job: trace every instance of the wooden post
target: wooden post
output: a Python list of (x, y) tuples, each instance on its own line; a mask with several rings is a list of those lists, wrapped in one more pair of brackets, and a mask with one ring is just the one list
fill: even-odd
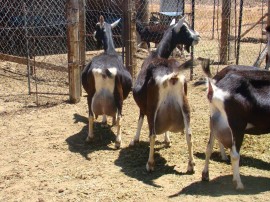
[(223, 64), (228, 64), (228, 48), (229, 30), (230, 12), (230, 4), (231, 6), (230, 0), (222, 0), (222, 18), (221, 35), (221, 39), (220, 56), (220, 62)]
[(124, 32), (125, 56), (125, 64), (133, 79), (134, 79), (137, 73), (136, 51), (136, 26), (135, 22), (136, 18), (135, 13), (135, 0), (126, 0), (128, 1), (124, 1), (123, 11), (124, 27)]
[(70, 102), (72, 103), (76, 103), (80, 101), (81, 89), (81, 72), (80, 63), (79, 34), (79, 1), (77, 0), (67, 0), (67, 20), (68, 24), (67, 27), (67, 33), (68, 57), (68, 61), (69, 83), (69, 88)]
[(137, 6), (136, 10), (137, 12), (137, 16), (139, 19), (140, 20), (144, 23), (148, 24), (149, 22), (149, 0), (132, 0), (134, 1), (132, 2), (137, 1)]

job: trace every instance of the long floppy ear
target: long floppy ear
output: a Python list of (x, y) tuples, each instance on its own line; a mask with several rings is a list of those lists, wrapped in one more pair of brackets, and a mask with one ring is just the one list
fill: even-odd
[(171, 21), (170, 26), (171, 26), (175, 24), (176, 22), (175, 18)]
[(175, 24), (174, 29), (176, 32), (179, 32), (181, 28), (185, 21), (185, 16), (179, 20), (177, 24)]
[(115, 21), (115, 22), (111, 24), (111, 27), (112, 29), (116, 27), (120, 21), (121, 19), (121, 18)]

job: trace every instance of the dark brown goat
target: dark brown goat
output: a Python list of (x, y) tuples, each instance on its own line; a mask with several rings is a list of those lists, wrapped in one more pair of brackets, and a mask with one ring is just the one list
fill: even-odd
[(123, 64), (122, 58), (115, 50), (112, 35), (111, 29), (115, 27), (119, 21), (112, 24), (105, 23), (101, 15), (100, 21), (96, 26), (95, 38), (96, 38), (99, 45), (103, 45), (104, 49), (104, 53), (94, 57), (91, 62), (87, 65), (83, 71), (82, 76), (82, 84), (84, 88), (87, 93), (87, 97), (89, 113), (89, 129), (88, 136), (86, 141), (90, 141), (94, 138), (93, 124), (94, 120), (94, 116), (103, 115), (103, 122), (106, 123), (106, 115), (111, 116), (115, 119), (116, 117), (117, 130), (117, 134), (115, 146), (119, 148), (121, 144), (121, 126), (122, 108), (123, 102), (127, 97), (131, 89), (132, 83), (132, 79), (130, 73), (126, 69)]
[[(164, 34), (166, 31), (170, 26), (175, 24), (175, 19), (173, 19), (170, 25), (162, 24), (158, 23), (156, 24), (152, 23), (148, 25), (144, 25), (141, 21), (137, 20), (136, 23), (136, 29), (138, 33), (139, 37), (138, 44), (139, 47), (144, 41), (147, 45), (148, 50), (150, 53), (150, 42), (155, 43), (153, 44), (158, 45), (162, 39)], [(177, 50), (181, 53), (179, 54), (184, 56), (184, 48), (185, 48), (187, 52), (191, 52), (189, 48), (185, 47), (181, 44), (177, 44), (175, 51), (176, 50)]]
[(240, 179), (239, 168), (240, 150), (243, 140), (245, 134), (251, 134), (256, 135), (265, 134), (270, 132), (270, 123), (269, 119), (270, 113), (270, 72), (265, 70), (261, 70), (255, 67), (231, 65), (225, 68), (214, 76), (213, 80), (209, 79), (207, 96), (210, 103), (211, 114), (210, 119), (210, 138), (207, 146), (206, 153), (205, 167), (202, 173), (202, 180), (209, 181), (209, 162), (213, 147), (214, 139), (218, 139), (225, 147), (230, 149), (230, 153), (233, 172), (233, 180), (236, 185), (236, 189), (245, 189)]
[(165, 133), (165, 141), (169, 144), (170, 140), (167, 131), (177, 132), (185, 130), (189, 153), (188, 172), (194, 172), (194, 164), (192, 147), (190, 123), (190, 116), (189, 105), (187, 99), (187, 86), (185, 78), (180, 72), (180, 64), (174, 59), (168, 59), (171, 53), (177, 44), (183, 44), (188, 47), (197, 44), (199, 40), (199, 34), (190, 29), (188, 25), (184, 23), (184, 17), (177, 24), (173, 25), (167, 30), (158, 46), (156, 51), (150, 53), (149, 57), (143, 62), (141, 70), (134, 85), (133, 94), (135, 100), (140, 109), (140, 114), (138, 122), (138, 126), (136, 134), (130, 144), (133, 145), (139, 141), (140, 132), (143, 122), (144, 117), (146, 114), (149, 128), (150, 144), (150, 149), (149, 158), (146, 167), (148, 171), (152, 171), (154, 168), (154, 155), (155, 135)]

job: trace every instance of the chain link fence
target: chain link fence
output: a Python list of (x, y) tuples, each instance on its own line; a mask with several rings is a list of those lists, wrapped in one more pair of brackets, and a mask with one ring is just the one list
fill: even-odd
[[(16, 100), (21, 106), (53, 105), (68, 100), (69, 92), (67, 30), (68, 25), (79, 22), (69, 22), (66, 15), (67, 13), (66, 0), (18, 0), (1, 1), (0, 12), (0, 83), (1, 87), (0, 102), (11, 103)], [(214, 63), (219, 64), (224, 61), (230, 64), (237, 64), (253, 65), (266, 47), (266, 38), (264, 30), (267, 17), (267, 0), (233, 0), (169, 0), (134, 0), (135, 17), (128, 20), (139, 22), (155, 34), (157, 39), (149, 39), (151, 48), (155, 49), (155, 44), (160, 39), (172, 20), (185, 15), (187, 20), (201, 35), (202, 39), (198, 45), (194, 47), (194, 57), (210, 58)], [(111, 23), (122, 17), (120, 25), (113, 30), (114, 41), (118, 52), (125, 58), (125, 41), (131, 39), (124, 39), (126, 31), (123, 27), (123, 13), (127, 12), (122, 5), (127, 2), (123, 0), (85, 0), (85, 15), (86, 63), (94, 56), (98, 54), (93, 36), (94, 29), (100, 15), (104, 16), (106, 22)], [(185, 53), (186, 60), (191, 54)], [(261, 66), (265, 65), (261, 59)], [(142, 54), (144, 58), (148, 54)]]
[[(254, 65), (259, 56), (266, 46), (266, 36), (264, 33), (264, 29), (266, 25), (267, 13), (267, 1), (263, 0), (252, 0), (248, 1), (234, 0), (176, 0), (167, 1), (161, 0), (137, 0), (136, 8), (137, 14), (137, 19), (154, 34), (156, 34), (156, 39), (161, 38), (159, 32), (154, 33), (155, 27), (162, 25), (169, 25), (172, 19), (181, 17), (185, 15), (190, 25), (194, 25), (194, 29), (199, 32), (202, 38), (199, 44), (194, 49), (194, 53), (197, 57), (210, 58), (215, 63), (220, 63)], [(163, 26), (162, 34), (168, 28)], [(155, 47), (154, 43), (151, 43), (151, 48)], [(150, 38), (149, 37), (150, 42), (156, 41)], [(190, 55), (186, 53), (188, 58)], [(149, 10), (148, 14), (145, 13)]]
[(99, 20), (100, 15), (102, 15), (107, 23), (112, 23), (121, 18), (121, 20), (118, 26), (112, 30), (113, 34), (114, 43), (116, 48), (119, 53), (123, 53), (123, 35), (122, 31), (123, 23), (123, 9), (122, 11), (123, 0), (107, 0), (103, 1), (97, 0), (89, 0), (85, 2), (86, 24), (86, 62), (90, 62), (88, 61), (98, 52), (93, 52), (93, 50), (97, 50), (96, 43), (94, 39), (93, 34), (95, 30), (96, 23), (100, 21)]
[[(53, 1), (49, 0), (22, 0), (18, 1), (10, 0), (8, 1), (1, 1), (0, 12), (0, 73), (3, 78), (1, 82), (3, 89), (0, 94), (1, 99), (5, 102), (16, 100), (23, 105), (37, 106), (50, 105), (58, 103), (68, 99), (67, 49), (66, 29), (67, 25), (65, 7), (66, 1), (62, 0), (57, 0)], [(13, 84), (16, 83), (16, 85), (9, 85), (9, 82)]]

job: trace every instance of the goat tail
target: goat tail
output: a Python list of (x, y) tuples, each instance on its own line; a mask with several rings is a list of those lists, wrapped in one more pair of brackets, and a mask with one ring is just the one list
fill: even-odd
[[(163, 78), (156, 78), (157, 83), (159, 83), (159, 84), (164, 86), (165, 87), (169, 85), (167, 84), (171, 84), (172, 86), (176, 84), (179, 80), (182, 81), (182, 78), (180, 73), (178, 72), (174, 72), (170, 74), (162, 77)], [(183, 78), (184, 80), (184, 77)]]
[(179, 73), (174, 72), (173, 74), (170, 74), (172, 75), (168, 78), (169, 84), (170, 82), (173, 86), (174, 85), (178, 82), (179, 78)]
[[(211, 77), (212, 79), (212, 76), (210, 68), (210, 59), (208, 58), (201, 58), (201, 57), (196, 60), (200, 61), (201, 66), (203, 71), (207, 78), (208, 81)], [(193, 85), (195, 86), (199, 86), (205, 84), (207, 85), (206, 80), (198, 80), (200, 81), (196, 81)]]
[(111, 78), (115, 76), (117, 72), (116, 68), (105, 68), (103, 69), (98, 71), (94, 71), (98, 74), (99, 74), (104, 78)]
[(209, 101), (209, 102), (213, 102), (212, 101), (214, 95), (214, 91), (215, 85), (211, 78), (208, 77), (207, 80), (207, 85), (206, 83), (207, 87), (207, 97)]
[(207, 77), (212, 78), (212, 75), (210, 69), (210, 59), (208, 58), (199, 58), (198, 60), (202, 61), (201, 62), (202, 69), (204, 73), (205, 73)]

